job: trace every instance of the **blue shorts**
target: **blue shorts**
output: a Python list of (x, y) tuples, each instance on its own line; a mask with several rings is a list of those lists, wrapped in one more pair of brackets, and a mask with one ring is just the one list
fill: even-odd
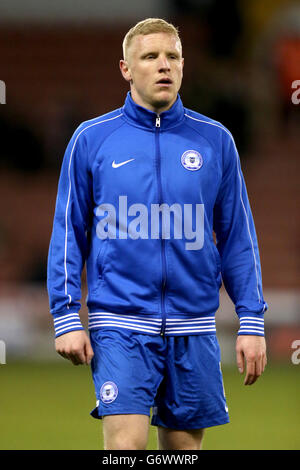
[(105, 415), (136, 414), (149, 415), (152, 406), (152, 420), (150, 424), (178, 430), (199, 429), (224, 424), (229, 422), (221, 369), (219, 344), (215, 335), (169, 336), (165, 337), (118, 330), (101, 329), (89, 331), (94, 355), (91, 365), (96, 394), (97, 406), (90, 414), (97, 419)]

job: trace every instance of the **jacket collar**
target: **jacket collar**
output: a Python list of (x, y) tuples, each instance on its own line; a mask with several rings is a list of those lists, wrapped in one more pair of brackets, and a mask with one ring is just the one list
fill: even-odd
[[(135, 103), (132, 98), (130, 92), (128, 92), (126, 98), (125, 103), (122, 109), (126, 119), (130, 121), (137, 126), (153, 130), (155, 129), (156, 121), (158, 115), (154, 112), (147, 109)], [(169, 110), (165, 111), (160, 114), (160, 128), (163, 130), (176, 126), (184, 117), (184, 108), (180, 97), (178, 93), (177, 99), (173, 105)]]

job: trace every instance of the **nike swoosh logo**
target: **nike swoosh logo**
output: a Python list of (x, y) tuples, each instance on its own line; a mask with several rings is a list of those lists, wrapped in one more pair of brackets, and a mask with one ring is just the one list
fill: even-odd
[(115, 164), (115, 159), (112, 163), (112, 167), (114, 168), (117, 168), (122, 166), (134, 160), (134, 159), (135, 158), (131, 159), (128, 160), (117, 164), (116, 162)]

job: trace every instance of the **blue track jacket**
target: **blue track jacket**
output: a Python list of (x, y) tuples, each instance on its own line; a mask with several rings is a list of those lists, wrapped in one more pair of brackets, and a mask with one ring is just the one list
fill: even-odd
[(222, 282), (235, 307), (240, 323), (238, 334), (264, 335), (264, 311), (268, 308), (263, 298), (260, 261), (256, 233), (237, 150), (231, 133), (220, 123), (184, 107), (179, 95), (172, 108), (158, 115), (138, 105), (133, 101), (129, 92), (123, 107), (81, 124), (74, 133), (66, 150), (60, 175), (53, 228), (48, 257), (48, 289), (51, 313), (54, 319), (56, 337), (71, 331), (83, 329), (79, 316), (81, 293), (81, 274), (86, 262), (88, 291), (89, 329), (106, 328), (121, 328), (141, 333), (169, 335), (216, 334), (215, 314), (219, 306), (219, 292)]

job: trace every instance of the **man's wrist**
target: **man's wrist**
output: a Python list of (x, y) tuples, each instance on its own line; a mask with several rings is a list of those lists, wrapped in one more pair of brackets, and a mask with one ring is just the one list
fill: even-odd
[(74, 313), (58, 314), (54, 315), (54, 320), (55, 338), (56, 338), (66, 333), (73, 331), (80, 330), (84, 330), (84, 329), (81, 323), (79, 315), (77, 312), (72, 312)]
[(247, 335), (264, 336), (264, 314), (257, 314), (250, 312), (243, 312), (238, 315), (240, 323), (240, 327), (237, 334), (238, 336), (243, 335)]

